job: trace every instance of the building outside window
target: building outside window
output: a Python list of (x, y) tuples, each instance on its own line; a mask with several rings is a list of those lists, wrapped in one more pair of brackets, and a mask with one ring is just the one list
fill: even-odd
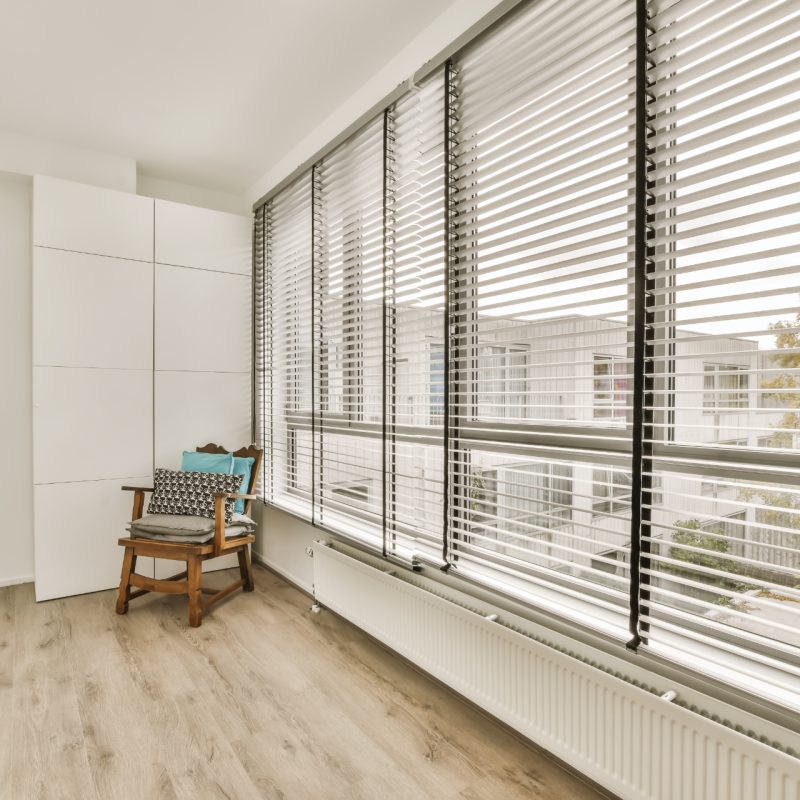
[(594, 354), (593, 373), (594, 382), (593, 391), (593, 417), (601, 419), (625, 420), (627, 412), (627, 399), (629, 390), (628, 365), (627, 360), (620, 356)]
[(371, 494), (370, 487), (371, 482), (368, 478), (362, 481), (349, 481), (343, 482), (330, 486), (330, 494), (331, 498), (357, 508), (368, 508)]
[(749, 375), (746, 367), (739, 365), (713, 364), (703, 364), (704, 376), (703, 408), (707, 413), (722, 409), (732, 409), (747, 408), (749, 404), (748, 392), (749, 386)]
[(429, 347), (429, 384), (430, 388), (429, 413), (429, 423), (433, 425), (443, 422), (444, 414), (445, 377), (444, 364), (444, 346), (440, 343), (431, 343)]
[(572, 468), (567, 465), (548, 463), (518, 463), (473, 471), (471, 486), (471, 508), (473, 520), (489, 531), (486, 535), (497, 539), (498, 532), (514, 534), (521, 538), (536, 536), (540, 529), (555, 529), (572, 521)]
[(488, 345), (480, 348), (478, 360), (478, 416), (482, 418), (523, 419), (527, 414), (527, 345)]
[(631, 474), (614, 470), (596, 469), (593, 472), (593, 500), (592, 511), (594, 515), (616, 514), (622, 513), (630, 508), (632, 496)]

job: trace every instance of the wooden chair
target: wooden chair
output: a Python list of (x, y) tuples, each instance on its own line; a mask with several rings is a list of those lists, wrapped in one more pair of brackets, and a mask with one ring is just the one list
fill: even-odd
[[(215, 498), (214, 539), (202, 544), (160, 541), (132, 537), (120, 538), (118, 544), (125, 548), (116, 610), (117, 614), (127, 614), (129, 601), (150, 592), (188, 595), (190, 627), (201, 626), (204, 613), (214, 604), (241, 587), (246, 593), (254, 589), (249, 545), (256, 539), (252, 533), (234, 538), (226, 538), (224, 513), (226, 498), (245, 499), (245, 513), (250, 516), (252, 501), (256, 499), (254, 492), (262, 462), (263, 450), (250, 445), (233, 452), (234, 457), (254, 457), (248, 493), (218, 493)], [(238, 555), (240, 578), (220, 591), (204, 588), (201, 583), (203, 561), (233, 553)], [(160, 558), (186, 562), (186, 570), (166, 579), (158, 580), (134, 572), (138, 556)], [(122, 486), (123, 491), (134, 491), (132, 520), (140, 519), (143, 515), (145, 494), (153, 492), (153, 488)], [(212, 443), (197, 448), (197, 452), (224, 454), (231, 451)], [(132, 592), (131, 587), (138, 587)]]

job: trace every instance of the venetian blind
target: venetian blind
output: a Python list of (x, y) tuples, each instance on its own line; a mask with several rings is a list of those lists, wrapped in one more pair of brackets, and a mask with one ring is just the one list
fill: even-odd
[(800, 6), (795, 2), (757, 1), (724, 3), (683, 0), (679, 2), (651, 2), (650, 134), (652, 205), (652, 356), (647, 364), (654, 384), (647, 408), (653, 456), (649, 474), (660, 479), (665, 489), (659, 498), (644, 498), (650, 520), (644, 536), (643, 575), (650, 596), (641, 619), (653, 647), (710, 648), (708, 658), (726, 670), (730, 653), (745, 654), (755, 670), (778, 663), (800, 676), (800, 472), (797, 458), (800, 447), (800, 315), (800, 280), (798, 271), (800, 191)]
[(458, 571), (486, 571), (511, 585), (555, 587), (566, 597), (592, 596), (597, 607), (613, 612), (627, 605), (630, 497), (631, 355), (635, 81), (635, 6), (622, 0), (566, 3), (535, 2), (455, 60), (451, 112), (452, 191), (451, 369), (451, 558)]
[(388, 110), (386, 116), (386, 423), (387, 549), (391, 552), (441, 552), (443, 529), (444, 460), (443, 441), (445, 402), (445, 265), (444, 74), (440, 70)]
[(345, 525), (348, 532), (379, 542), (382, 538), (383, 476), (382, 464), (383, 372), (383, 120), (378, 118), (320, 162), (314, 170), (314, 330), (315, 353), (314, 402), (315, 418), (313, 447), (315, 464), (314, 521), (336, 528)]
[(310, 519), (313, 481), (312, 412), (312, 205), (311, 179), (307, 175), (275, 197), (262, 209), (257, 239), (257, 253), (263, 253), (264, 264), (263, 277), (256, 280), (263, 292), (263, 311), (257, 310), (257, 316), (263, 320), (261, 333), (263, 366), (256, 383), (263, 396), (262, 435), (267, 456), (264, 478), (264, 492), (266, 500), (288, 507)]

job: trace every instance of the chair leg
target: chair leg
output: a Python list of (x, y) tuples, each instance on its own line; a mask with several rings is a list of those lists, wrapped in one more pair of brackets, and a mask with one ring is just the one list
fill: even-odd
[(237, 553), (241, 578), (245, 581), (243, 588), (244, 592), (250, 592), (254, 590), (254, 583), (251, 564), (251, 556), (249, 546), (246, 545)]
[(137, 557), (132, 547), (125, 547), (121, 576), (116, 607), (116, 613), (122, 615), (127, 614), (130, 597), (130, 576), (135, 569)]
[(199, 627), (202, 622), (202, 598), (201, 587), (202, 563), (199, 557), (195, 556), (190, 556), (187, 562), (188, 584), (189, 618), (189, 623), (190, 627)]

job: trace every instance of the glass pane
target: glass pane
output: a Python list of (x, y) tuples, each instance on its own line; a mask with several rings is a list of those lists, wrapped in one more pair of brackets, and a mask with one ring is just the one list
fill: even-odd
[(800, 489), (791, 486), (710, 476), (701, 477), (663, 471), (656, 476), (662, 481), (662, 499), (652, 508), (652, 535), (647, 539), (651, 552), (651, 568), (645, 572), (649, 576), (654, 618), (665, 618), (659, 607), (683, 615), (731, 628), (731, 632), (744, 631), (800, 647)]
[(458, 501), (453, 546), (457, 558), (494, 563), (514, 569), (538, 568), (533, 571), (558, 583), (559, 577), (578, 577), (618, 592), (618, 601), (622, 604), (627, 581), (630, 546), (630, 473), (624, 468), (601, 468), (597, 464), (527, 457), (506, 453), (497, 453), (473, 448), (467, 452), (468, 462), (458, 462), (457, 468), (464, 499)]

